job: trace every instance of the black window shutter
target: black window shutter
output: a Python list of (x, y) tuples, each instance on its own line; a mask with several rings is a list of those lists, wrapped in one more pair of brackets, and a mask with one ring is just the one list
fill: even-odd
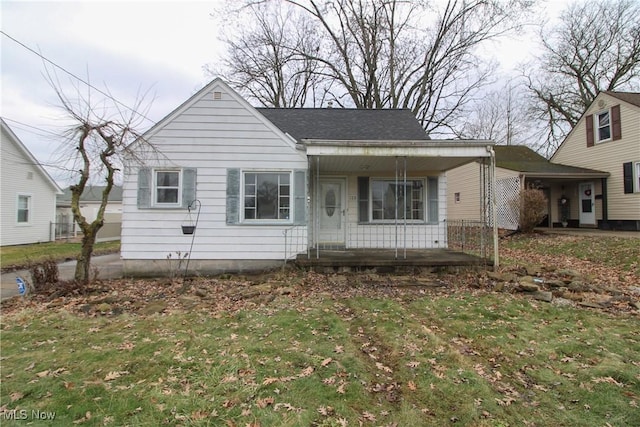
[(623, 173), (624, 193), (626, 194), (633, 193), (633, 162), (623, 163)]
[(618, 140), (622, 138), (621, 131), (620, 105), (616, 105), (611, 108), (611, 115), (612, 137), (613, 140)]
[(240, 208), (239, 204), (240, 186), (240, 169), (227, 169), (226, 205), (226, 224), (235, 224), (239, 223), (240, 214), (239, 210)]
[(586, 143), (587, 147), (591, 147), (594, 146), (594, 117), (593, 115), (589, 115), (585, 117), (586, 129)]
[(359, 222), (369, 222), (369, 177), (358, 177), (358, 216)]
[(138, 180), (137, 203), (138, 208), (144, 209), (151, 207), (151, 186), (152, 172), (150, 168), (140, 168), (138, 172)]
[(306, 170), (296, 170), (294, 173), (294, 224), (299, 225), (304, 225), (306, 222)]
[(197, 173), (195, 168), (186, 168), (183, 170), (182, 197), (182, 207), (186, 209), (196, 198), (196, 179)]

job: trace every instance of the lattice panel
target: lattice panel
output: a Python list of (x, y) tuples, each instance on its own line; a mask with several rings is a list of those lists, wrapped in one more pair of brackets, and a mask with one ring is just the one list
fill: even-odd
[(496, 196), (497, 208), (496, 212), (498, 227), (503, 229), (514, 230), (518, 229), (519, 225), (519, 208), (520, 186), (520, 179), (517, 177), (512, 177), (496, 180)]

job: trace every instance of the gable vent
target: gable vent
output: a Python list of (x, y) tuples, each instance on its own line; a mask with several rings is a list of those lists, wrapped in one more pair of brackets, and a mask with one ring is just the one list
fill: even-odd
[(606, 104), (604, 100), (599, 100), (598, 103), (598, 108), (604, 108)]
[(216, 100), (221, 100), (222, 98), (222, 92), (218, 91), (214, 91), (213, 94), (213, 99)]

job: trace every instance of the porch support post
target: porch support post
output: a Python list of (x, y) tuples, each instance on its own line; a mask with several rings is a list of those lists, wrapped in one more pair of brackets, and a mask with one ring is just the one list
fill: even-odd
[(490, 173), (489, 173), (491, 189), (490, 193), (491, 195), (491, 214), (493, 225), (493, 237), (494, 259), (494, 270), (499, 267), (499, 250), (498, 246), (499, 240), (498, 234), (497, 215), (496, 211), (497, 209), (497, 201), (495, 183), (495, 152), (492, 146), (488, 146), (487, 149), (490, 153)]
[[(404, 174), (403, 179), (404, 195), (403, 206), (404, 216), (403, 233), (404, 249), (403, 258), (406, 259), (407, 249), (407, 212), (406, 208), (407, 204), (407, 158), (405, 155), (403, 158), (403, 168)], [(411, 202), (412, 193), (408, 199)]]
[(319, 259), (319, 241), (318, 237), (319, 227), (319, 217), (320, 195), (320, 156), (316, 156), (316, 190), (315, 188), (316, 196), (316, 200), (314, 212), (314, 237), (316, 248), (316, 258)]
[(398, 158), (396, 155), (395, 160), (395, 216), (394, 220), (395, 236), (395, 259), (398, 260)]
[[(312, 215), (311, 206), (311, 197), (313, 185), (313, 169), (312, 160), (311, 156), (307, 156), (307, 168), (308, 170), (307, 185), (305, 197), (307, 228), (307, 258), (310, 259), (310, 253), (312, 242), (312, 236), (316, 236), (313, 230), (313, 225), (309, 221), (311, 213)], [(315, 223), (315, 215), (313, 215), (314, 221)]]

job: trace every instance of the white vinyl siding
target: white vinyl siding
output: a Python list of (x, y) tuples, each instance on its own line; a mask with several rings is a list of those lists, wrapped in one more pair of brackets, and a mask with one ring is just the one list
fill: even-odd
[[(285, 258), (285, 231), (294, 226), (289, 220), (279, 224), (253, 224), (249, 226), (239, 221), (228, 223), (227, 200), (227, 171), (232, 169), (240, 171), (307, 170), (307, 157), (295, 148), (295, 144), (282, 134), (228, 87), (220, 82), (214, 82), (165, 119), (148, 135), (149, 141), (160, 154), (145, 165), (156, 169), (191, 168), (197, 171), (196, 197), (201, 203), (201, 210), (191, 255), (191, 260), (276, 260)], [(184, 236), (180, 229), (187, 213), (178, 209), (142, 209), (137, 206), (138, 166), (130, 165), (123, 186), (123, 221), (121, 255), (124, 260), (165, 260), (169, 254), (189, 252), (192, 236)], [(214, 92), (222, 92), (219, 100), (214, 99)], [(305, 234), (306, 240), (306, 227), (301, 227)]]
[[(640, 193), (624, 194), (624, 177), (622, 171), (622, 165), (631, 160), (636, 161), (640, 156), (640, 108), (603, 93), (601, 93), (553, 156), (550, 161), (557, 163), (603, 171), (611, 173), (607, 180), (607, 197), (608, 217), (610, 221), (619, 220), (640, 220)], [(620, 105), (621, 130), (621, 139), (612, 143), (600, 144), (587, 148), (585, 144), (586, 139), (586, 128), (584, 121), (592, 118), (594, 114), (603, 110), (598, 105), (601, 100), (605, 102), (605, 107), (610, 108), (616, 105)]]
[[(4, 126), (0, 137), (1, 145), (0, 159), (2, 163), (0, 168), (2, 187), (1, 185), (0, 205), (1, 209), (0, 242), (2, 246), (34, 243), (51, 241), (53, 235), (52, 224), (55, 220), (55, 209), (57, 189), (42, 172), (34, 161), (25, 154), (19, 141), (15, 141), (12, 134), (5, 132)], [(18, 223), (18, 208), (19, 195), (30, 195), (29, 218), (29, 223)]]

